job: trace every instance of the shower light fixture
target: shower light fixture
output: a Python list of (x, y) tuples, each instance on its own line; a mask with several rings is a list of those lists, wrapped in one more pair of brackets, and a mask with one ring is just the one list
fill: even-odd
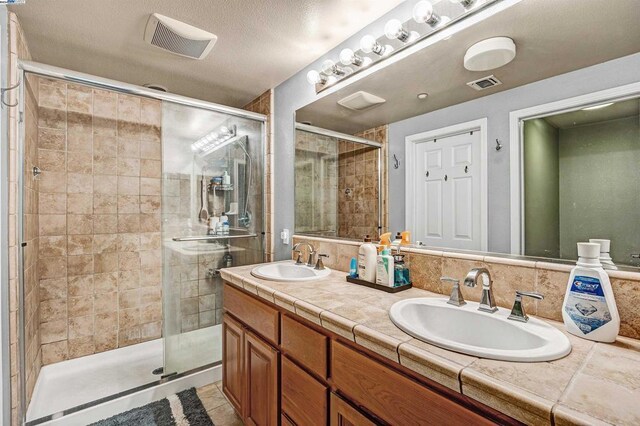
[(430, 1), (425, 0), (420, 1), (414, 6), (412, 16), (415, 22), (420, 23), (426, 23), (432, 27), (434, 27), (439, 23), (441, 19), (433, 10), (433, 6)]
[(393, 20), (388, 21), (384, 28), (386, 37), (392, 40), (397, 39), (402, 42), (406, 43), (414, 41), (419, 38), (419, 34), (414, 31), (408, 32), (403, 26), (402, 22), (396, 19), (391, 19)]
[(236, 136), (236, 126), (234, 125), (230, 127), (222, 126), (216, 131), (211, 132), (202, 137), (191, 145), (192, 151), (202, 154), (206, 154), (227, 144), (227, 142)]

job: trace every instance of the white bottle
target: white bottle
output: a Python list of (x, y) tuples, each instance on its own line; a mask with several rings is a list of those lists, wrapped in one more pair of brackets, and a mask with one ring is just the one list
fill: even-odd
[(577, 243), (578, 249), (578, 261), (571, 272), (563, 304), (562, 317), (568, 332), (577, 336), (590, 340), (602, 342), (614, 342), (619, 332), (620, 320), (609, 277), (602, 267), (599, 259), (600, 253), (600, 245), (596, 243)]
[(610, 255), (610, 240), (606, 239), (589, 239), (589, 243), (596, 243), (600, 245), (600, 252), (599, 256), (600, 262), (604, 269), (611, 269), (616, 270), (617, 268), (614, 263)]
[(222, 178), (222, 184), (226, 186), (230, 185), (230, 175), (226, 172), (228, 171), (224, 171)]
[(390, 254), (390, 250), (385, 248), (377, 257), (376, 272), (376, 284), (381, 285), (392, 287), (394, 286), (394, 257)]
[(358, 273), (359, 279), (373, 283), (376, 281), (376, 262), (377, 250), (375, 245), (371, 243), (371, 238), (367, 235), (364, 239), (364, 244), (361, 245), (358, 252)]

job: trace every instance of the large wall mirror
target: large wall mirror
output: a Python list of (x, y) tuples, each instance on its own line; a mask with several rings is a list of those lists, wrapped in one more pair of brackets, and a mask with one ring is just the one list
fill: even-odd
[[(353, 50), (372, 59), (350, 68), (372, 66), (371, 72), (358, 72), (321, 86), (316, 100), (296, 111), (296, 233), (358, 239), (367, 234), (377, 237), (383, 232), (411, 231), (413, 243), (428, 248), (490, 252), (568, 262), (576, 260), (576, 242), (598, 239), (611, 239), (610, 254), (617, 268), (640, 268), (640, 43), (640, 11), (633, 0), (616, 0), (603, 9), (601, 1), (566, 0), (549, 5), (546, 0), (496, 1), (490, 4), (499, 8), (470, 23), (443, 20), (438, 25), (449, 25), (447, 36), (389, 60), (388, 64), (354, 45)], [(515, 57), (503, 65), (477, 70), (463, 59), (480, 42), (496, 37), (510, 38), (515, 46)], [(450, 2), (432, 1), (434, 12), (446, 15)], [(398, 17), (409, 29), (421, 31), (408, 17)], [(615, 32), (600, 23), (615, 22)], [(377, 41), (384, 44), (384, 33)]]

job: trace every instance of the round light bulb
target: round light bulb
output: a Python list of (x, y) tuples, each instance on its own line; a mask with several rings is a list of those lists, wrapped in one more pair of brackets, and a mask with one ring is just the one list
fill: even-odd
[(383, 56), (387, 56), (393, 52), (394, 50), (393, 46), (387, 44), (387, 45), (384, 46), (384, 49)]
[(420, 34), (419, 33), (415, 31), (411, 31), (407, 40), (407, 43), (411, 43), (415, 41), (420, 38)]
[(368, 57), (364, 57), (363, 60), (362, 67), (366, 67), (370, 65), (373, 61), (372, 58)]
[(321, 83), (322, 80), (320, 75), (318, 71), (314, 70), (310, 70), (307, 74), (307, 79), (310, 84), (317, 84)]
[(347, 49), (343, 49), (340, 53), (340, 62), (345, 65), (351, 65), (353, 62), (354, 57), (354, 53), (351, 49), (345, 48)]
[(396, 19), (392, 19), (386, 23), (384, 30), (387, 38), (392, 39), (396, 39), (402, 34), (403, 30), (402, 23)]
[(323, 73), (328, 75), (333, 74), (335, 65), (334, 61), (327, 59), (322, 64), (321, 69)]
[(377, 43), (376, 39), (373, 36), (369, 35), (365, 35), (361, 40), (360, 45), (361, 49), (366, 53), (371, 53), (376, 45)]
[(424, 0), (419, 2), (414, 6), (412, 15), (414, 20), (418, 23), (424, 23), (428, 20), (433, 16), (433, 6), (428, 0)]

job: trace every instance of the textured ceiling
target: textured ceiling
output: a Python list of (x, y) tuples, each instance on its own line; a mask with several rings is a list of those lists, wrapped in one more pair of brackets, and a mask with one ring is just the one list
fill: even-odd
[(555, 127), (562, 129), (578, 126), (593, 124), (607, 121), (620, 119), (624, 118), (635, 117), (640, 120), (640, 100), (637, 98), (624, 101), (617, 102), (607, 107), (593, 110), (579, 110), (551, 116), (545, 118), (546, 121)]
[[(298, 121), (308, 121), (314, 125), (351, 134), (380, 125), (394, 122), (575, 70), (638, 52), (640, 48), (640, 9), (638, 0), (524, 0), (503, 11), (459, 32), (449, 39), (438, 42), (363, 79), (327, 95), (298, 111), (296, 117)], [(517, 57), (506, 66), (487, 72), (470, 72), (463, 67), (463, 58), (466, 50), (474, 43), (495, 36), (509, 36), (516, 42)], [(388, 101), (384, 105), (361, 112), (350, 111), (338, 105), (337, 100), (363, 89)], [(493, 74), (504, 84), (482, 91), (476, 91), (468, 87), (465, 83)], [(415, 95), (426, 91), (429, 95), (426, 100), (418, 100)]]
[[(262, 92), (277, 85), (342, 41), (402, 2), (397, 0), (150, 0), (27, 0), (26, 4), (11, 7), (21, 22), (34, 60), (44, 63), (135, 84), (155, 83), (167, 86), (170, 92), (238, 107), (243, 106)], [(149, 15), (155, 12), (174, 18), (216, 34), (219, 38), (210, 55), (201, 61), (175, 56), (148, 45), (143, 40), (144, 29)]]

